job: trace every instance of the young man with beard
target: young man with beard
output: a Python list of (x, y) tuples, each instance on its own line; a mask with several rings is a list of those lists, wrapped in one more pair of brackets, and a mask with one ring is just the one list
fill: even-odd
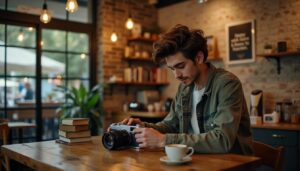
[(153, 57), (155, 62), (161, 64), (166, 64), (172, 71), (174, 75), (181, 83), (178, 88), (175, 99), (172, 105), (171, 110), (164, 120), (155, 124), (143, 122), (135, 118), (127, 118), (122, 121), (123, 124), (138, 124), (143, 127), (134, 129), (136, 140), (141, 148), (158, 148), (163, 147), (168, 144), (185, 144), (194, 148), (195, 152), (202, 153), (235, 153), (249, 155), (253, 155), (252, 144), (252, 140), (249, 117), (241, 83), (235, 75), (222, 69), (218, 69), (206, 61), (208, 53), (206, 41), (201, 30), (191, 30), (187, 27), (182, 25), (177, 25), (168, 32), (164, 34), (160, 40), (154, 44), (154, 50)]

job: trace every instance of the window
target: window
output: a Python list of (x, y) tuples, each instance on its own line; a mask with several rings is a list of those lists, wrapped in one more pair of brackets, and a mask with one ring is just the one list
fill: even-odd
[[(14, 11), (16, 17), (11, 17), (9, 14), (0, 16), (1, 20), (0, 23), (0, 118), (8, 118), (13, 121), (21, 121), (37, 123), (37, 128), (25, 131), (23, 137), (40, 140), (56, 139), (58, 136), (58, 116), (56, 112), (57, 107), (65, 102), (64, 94), (54, 90), (58, 85), (69, 86), (78, 86), (82, 83), (89, 88), (91, 84), (91, 71), (92, 61), (91, 44), (92, 24), (81, 24), (73, 22), (71, 27), (68, 26), (71, 20), (79, 22), (87, 22), (91, 20), (87, 17), (90, 11), (86, 6), (82, 6), (75, 14), (68, 14), (65, 10), (65, 1), (47, 0), (48, 8), (55, 10), (54, 19), (59, 18), (69, 20), (60, 25), (58, 29), (48, 28), (48, 25), (40, 25), (40, 21), (38, 21), (30, 15), (17, 13), (18, 12), (34, 14), (34, 9), (41, 8), (43, 1), (19, 0), (11, 0), (7, 1), (0, 1), (0, 10)], [(92, 3), (88, 0), (83, 0), (78, 3), (88, 3)], [(23, 15), (27, 15), (25, 20), (21, 19)], [(13, 136), (18, 135), (13, 132)], [(7, 9), (4, 8), (7, 4)]]

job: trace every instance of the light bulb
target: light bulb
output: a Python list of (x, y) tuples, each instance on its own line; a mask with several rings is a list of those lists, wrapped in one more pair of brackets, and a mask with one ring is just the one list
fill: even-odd
[(51, 15), (47, 8), (47, 4), (45, 3), (44, 3), (42, 12), (40, 17), (40, 21), (46, 24), (50, 22), (51, 20)]
[(81, 59), (85, 59), (86, 55), (83, 53), (80, 55)]
[(114, 32), (112, 33), (110, 38), (112, 42), (116, 42), (118, 38), (116, 33)]
[(66, 4), (66, 8), (65, 8), (68, 12), (72, 13), (76, 11), (77, 11), (78, 7), (78, 5), (77, 0), (68, 0)]
[(33, 27), (28, 27), (28, 31), (30, 32), (33, 31)]
[(134, 24), (134, 23), (131, 17), (129, 17), (126, 22), (126, 28), (130, 30), (133, 28)]
[(17, 39), (20, 43), (21, 42), (24, 40), (24, 33), (21, 31), (18, 36)]

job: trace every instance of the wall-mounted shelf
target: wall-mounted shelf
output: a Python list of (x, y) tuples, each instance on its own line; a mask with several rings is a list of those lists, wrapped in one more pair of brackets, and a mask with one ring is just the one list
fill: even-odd
[(220, 61), (224, 60), (220, 57), (217, 57), (213, 58), (208, 58), (207, 61), (211, 62), (216, 61)]
[(109, 82), (106, 84), (110, 85), (110, 91), (111, 95), (113, 91), (113, 86), (118, 86), (116, 85), (125, 86), (126, 90), (126, 94), (128, 94), (128, 87), (131, 86), (155, 86), (157, 87), (166, 86), (170, 84), (167, 82), (131, 82), (120, 81), (116, 82)]
[(139, 38), (130, 38), (128, 39), (128, 43), (135, 42), (150, 43), (151, 43), (151, 44), (155, 42), (155, 40), (141, 37), (137, 37)]
[(140, 62), (152, 64), (155, 64), (151, 58), (139, 58), (129, 57), (125, 57), (121, 59), (128, 62), (129, 62), (129, 66), (132, 66), (130, 65), (134, 62)]
[(273, 59), (276, 60), (277, 64), (277, 73), (280, 74), (281, 70), (281, 58), (286, 57), (295, 56), (299, 56), (300, 58), (300, 52), (294, 51), (296, 52), (282, 52), (267, 54), (259, 54), (256, 56), (264, 57), (268, 59), (269, 61), (269, 59)]

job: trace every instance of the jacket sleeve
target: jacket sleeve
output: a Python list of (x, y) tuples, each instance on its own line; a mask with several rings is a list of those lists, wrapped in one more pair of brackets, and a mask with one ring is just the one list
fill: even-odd
[(199, 134), (166, 134), (166, 144), (174, 144), (172, 143), (186, 144), (194, 148), (195, 152), (200, 153), (226, 153), (230, 151), (233, 146), (235, 142), (240, 121), (241, 117), (241, 113), (243, 110), (244, 101), (244, 97), (242, 87), (240, 82), (237, 78), (235, 79), (231, 79), (223, 80), (221, 84), (219, 84), (219, 91), (217, 96), (218, 104), (217, 110), (213, 118), (212, 118), (206, 123), (213, 127), (208, 132)]

